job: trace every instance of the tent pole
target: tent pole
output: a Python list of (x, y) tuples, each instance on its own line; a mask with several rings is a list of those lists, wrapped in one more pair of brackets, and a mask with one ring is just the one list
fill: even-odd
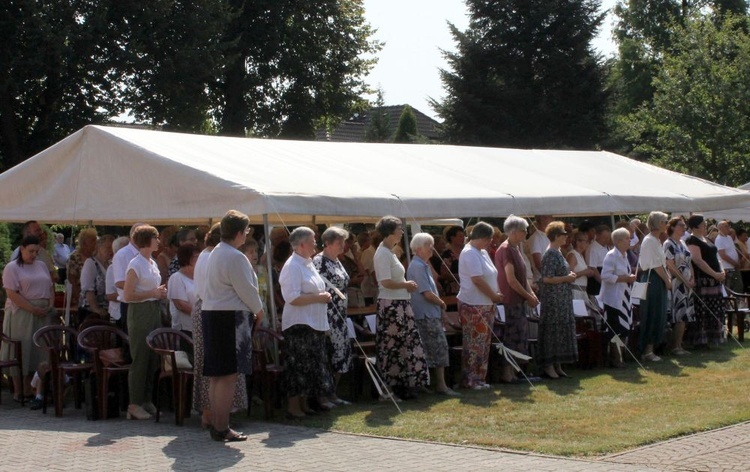
[[(263, 221), (265, 240), (266, 263), (267, 275), (266, 279), (268, 291), (268, 304), (267, 308), (268, 312), (264, 315), (269, 317), (269, 324), (273, 331), (277, 331), (277, 327), (275, 297), (273, 283), (273, 269), (272, 252), (270, 234), (270, 227), (268, 221), (268, 214), (263, 213)], [(278, 363), (278, 345), (275, 339), (274, 339), (272, 351), (272, 355), (275, 363)]]
[(611, 224), (611, 230), (614, 231), (615, 227), (615, 216), (614, 214), (610, 214)]
[(408, 226), (409, 225), (405, 224), (405, 220), (402, 220), (403, 233), (404, 241), (404, 253), (406, 254), (407, 260), (407, 265), (411, 263), (411, 256), (409, 248)]

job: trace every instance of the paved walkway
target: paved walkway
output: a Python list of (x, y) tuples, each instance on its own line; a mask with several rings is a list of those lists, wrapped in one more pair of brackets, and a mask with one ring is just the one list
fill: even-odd
[(301, 427), (262, 423), (250, 423), (240, 426), (250, 437), (246, 443), (222, 444), (210, 441), (206, 432), (199, 429), (197, 417), (190, 418), (183, 427), (174, 426), (171, 415), (164, 416), (161, 423), (120, 420), (86, 421), (82, 412), (67, 407), (64, 418), (55, 418), (51, 410), (46, 416), (11, 403), (5, 391), (0, 417), (0, 471), (23, 471), (58, 470), (62, 471), (125, 470), (149, 471), (170, 470), (337, 471), (461, 471), (640, 471), (657, 470), (680, 471), (750, 470), (750, 422), (714, 431), (665, 442), (594, 460), (583, 460), (514, 452), (333, 433)]

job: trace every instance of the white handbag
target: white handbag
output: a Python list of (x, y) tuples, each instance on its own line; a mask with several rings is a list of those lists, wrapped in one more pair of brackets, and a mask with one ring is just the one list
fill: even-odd
[(636, 298), (640, 300), (647, 300), (647, 292), (649, 284), (648, 280), (650, 279), (650, 274), (652, 269), (649, 269), (646, 279), (646, 282), (634, 282), (631, 291), (631, 298)]

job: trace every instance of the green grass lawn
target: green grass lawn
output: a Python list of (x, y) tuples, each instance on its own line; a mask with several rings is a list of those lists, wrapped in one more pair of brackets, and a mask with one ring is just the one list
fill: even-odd
[[(392, 403), (374, 402), (367, 393), (354, 405), (336, 408), (333, 412), (294, 423), (334, 431), (503, 448), (561, 455), (590, 456), (616, 452), (682, 435), (750, 420), (750, 349), (743, 349), (731, 340), (726, 346), (706, 351), (696, 351), (685, 357), (665, 357), (661, 363), (649, 363), (645, 372), (632, 361), (626, 369), (567, 370), (573, 378), (543, 381), (533, 389), (527, 384), (493, 385), (493, 389), (484, 391), (461, 391), (462, 398), (450, 398), (434, 395), (421, 395), (419, 400), (399, 403), (403, 413), (399, 413)], [(276, 410), (274, 421), (283, 421), (283, 412)], [(343, 397), (349, 388), (340, 388)], [(256, 407), (255, 414), (262, 408)]]

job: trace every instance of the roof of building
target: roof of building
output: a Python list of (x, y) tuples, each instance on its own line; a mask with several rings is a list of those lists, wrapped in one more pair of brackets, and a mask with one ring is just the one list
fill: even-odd
[[(344, 142), (366, 142), (365, 137), (373, 116), (378, 110), (383, 110), (388, 118), (392, 132), (391, 137), (395, 135), (402, 112), (406, 105), (392, 105), (394, 106), (374, 107), (362, 113), (356, 114), (348, 120), (343, 122), (331, 132), (321, 129), (316, 132), (316, 141)], [(416, 109), (412, 107), (417, 123), (417, 128), (419, 135), (431, 140), (435, 140), (439, 139), (439, 128), (440, 123)]]

